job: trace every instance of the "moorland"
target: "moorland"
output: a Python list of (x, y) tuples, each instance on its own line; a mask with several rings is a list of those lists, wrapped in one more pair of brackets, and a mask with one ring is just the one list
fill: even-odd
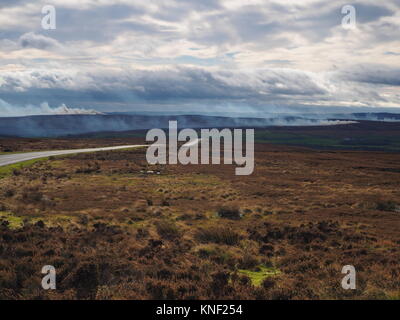
[[(400, 293), (400, 154), (395, 151), (397, 129), (390, 125), (386, 133), (361, 131), (352, 125), (335, 133), (335, 128), (307, 127), (259, 131), (255, 151), (255, 170), (251, 176), (234, 176), (235, 165), (147, 165), (144, 148), (60, 156), (41, 159), (6, 170), (0, 180), (0, 299), (400, 299)], [(39, 139), (8, 137), (0, 140), (1, 153), (143, 143), (139, 135), (96, 134), (95, 136)], [(352, 139), (369, 139), (381, 148), (386, 145), (376, 141), (377, 137), (389, 142), (390, 150), (371, 150), (371, 145), (323, 145), (320, 137), (335, 139), (344, 144)], [(57, 270), (57, 290), (41, 289), (41, 267), (52, 264)], [(342, 266), (354, 265), (357, 271), (357, 290), (344, 290), (341, 286)], [(304, 139), (300, 141), (289, 140), (289, 136)]]

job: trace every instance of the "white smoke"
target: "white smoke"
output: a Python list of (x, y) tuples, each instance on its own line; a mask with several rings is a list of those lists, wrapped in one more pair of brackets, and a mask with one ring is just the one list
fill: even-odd
[(39, 106), (30, 104), (24, 106), (20, 106), (12, 105), (1, 99), (0, 100), (0, 117), (16, 117), (20, 116), (43, 115), (58, 115), (87, 114), (102, 114), (102, 113), (92, 109), (72, 108), (69, 107), (64, 104), (54, 108), (50, 107), (48, 103), (46, 102), (41, 103)]
[(338, 120), (318, 120), (317, 124), (314, 124), (318, 126), (336, 125), (343, 125), (359, 123), (356, 121)]

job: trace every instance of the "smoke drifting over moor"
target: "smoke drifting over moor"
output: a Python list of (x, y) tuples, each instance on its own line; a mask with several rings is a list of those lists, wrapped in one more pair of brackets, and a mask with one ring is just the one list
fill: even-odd
[(62, 115), (75, 114), (102, 114), (96, 110), (76, 108), (71, 108), (62, 103), (60, 106), (54, 108), (50, 107), (48, 103), (44, 102), (39, 105), (30, 104), (23, 106), (18, 106), (10, 104), (0, 98), (0, 117), (16, 117), (20, 116), (43, 115), (51, 115), (58, 114)]
[(179, 128), (213, 128), (256, 127), (279, 126), (290, 126), (331, 125), (352, 123), (354, 121), (336, 120), (306, 119), (299, 117), (290, 117), (270, 119), (254, 118), (234, 118), (196, 115), (162, 116), (138, 115), (43, 115), (41, 116), (14, 117), (0, 118), (0, 135), (7, 136), (40, 137), (49, 137), (98, 132), (108, 132), (113, 131), (117, 132), (135, 130), (142, 130), (156, 128), (167, 128), (169, 120), (177, 120)]

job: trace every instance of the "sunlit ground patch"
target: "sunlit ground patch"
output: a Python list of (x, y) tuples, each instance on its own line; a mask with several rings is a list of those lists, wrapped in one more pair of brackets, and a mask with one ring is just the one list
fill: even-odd
[(10, 175), (13, 174), (14, 170), (19, 170), (25, 167), (28, 167), (32, 165), (37, 162), (43, 161), (49, 159), (45, 157), (44, 158), (34, 159), (16, 163), (4, 166), (0, 166), (0, 179)]
[(5, 211), (0, 211), (0, 224), (7, 220), (9, 229), (18, 229), (23, 227), (25, 220), (29, 224), (34, 224), (39, 221), (43, 221), (46, 225), (51, 226), (66, 226), (72, 223), (73, 217), (62, 215), (46, 216), (40, 217), (18, 216), (11, 212)]
[(240, 269), (237, 271), (241, 274), (248, 276), (251, 280), (252, 284), (255, 286), (260, 286), (265, 279), (269, 277), (277, 275), (281, 273), (281, 271), (276, 268), (272, 267), (267, 267), (263, 265), (259, 265), (253, 270)]

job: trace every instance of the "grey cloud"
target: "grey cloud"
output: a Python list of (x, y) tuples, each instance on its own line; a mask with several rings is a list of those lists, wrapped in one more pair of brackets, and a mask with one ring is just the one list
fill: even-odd
[(30, 32), (22, 35), (19, 39), (19, 43), (21, 47), (26, 48), (33, 48), (46, 50), (47, 49), (58, 48), (62, 45), (56, 40), (39, 34), (32, 33), (34, 32)]
[[(138, 17), (146, 12), (143, 9), (132, 4), (133, 5), (115, 5), (97, 6), (93, 8), (80, 9), (74, 8), (59, 8), (57, 11), (57, 22), (58, 28), (56, 33), (48, 31), (48, 34), (55, 34), (57, 38), (63, 41), (71, 41), (86, 40), (98, 42), (106, 42), (113, 39), (122, 32), (129, 30), (129, 25), (121, 20), (131, 17)], [(150, 27), (142, 26), (135, 23), (133, 27), (143, 28), (144, 32), (152, 30)]]
[(200, 1), (196, 0), (177, 0), (173, 1), (164, 2), (160, 3), (158, 10), (153, 14), (155, 18), (160, 19), (166, 21), (174, 22), (179, 21), (184, 19), (191, 13), (204, 13), (212, 11), (221, 9), (219, 2), (214, 0), (204, 0)]
[(377, 20), (382, 17), (386, 16), (390, 16), (395, 15), (393, 11), (385, 7), (376, 5), (369, 5), (360, 3), (355, 5), (356, 10), (357, 20), (362, 23), (370, 22), (373, 21)]
[(101, 92), (105, 93), (112, 92), (124, 94), (129, 93), (138, 98), (149, 100), (176, 99), (240, 99), (258, 96), (289, 95), (311, 96), (318, 94), (324, 94), (325, 90), (307, 73), (294, 70), (276, 69), (261, 70), (254, 72), (230, 71), (217, 71), (213, 72), (198, 68), (170, 68), (165, 70), (153, 71), (142, 71), (112, 73), (108, 72), (87, 74), (79, 74), (73, 75), (61, 72), (37, 71), (16, 74), (3, 74), (0, 78), (3, 83), (0, 87), (0, 91), (21, 91), (33, 89), (64, 89), (78, 91)]
[(16, 104), (39, 103), (46, 101), (53, 105), (64, 103), (75, 106), (93, 108), (98, 105), (101, 110), (115, 111), (123, 109), (128, 110), (132, 108), (150, 108), (154, 110), (164, 110), (163, 105), (170, 104), (178, 108), (184, 108), (188, 105), (197, 105), (198, 110), (207, 106), (213, 108), (224, 104), (239, 105), (248, 105), (258, 109), (275, 106), (278, 110), (286, 106), (291, 106), (295, 109), (310, 103), (314, 105), (321, 103), (334, 106), (341, 100), (350, 101), (362, 101), (373, 102), (386, 101), (378, 94), (369, 88), (365, 88), (350, 86), (338, 94), (333, 95), (328, 88), (339, 85), (344, 81), (361, 81), (361, 78), (355, 79), (343, 78), (345, 74), (328, 77), (322, 84), (320, 77), (315, 74), (288, 69), (266, 69), (249, 72), (239, 71), (213, 71), (197, 68), (170, 68), (151, 72), (142, 70), (113, 72), (79, 73), (72, 75), (61, 71), (53, 72), (40, 70), (21, 74), (3, 74), (0, 78), (0, 96), (6, 101)]
[[(327, 5), (326, 1), (321, 1), (321, 2), (311, 5), (306, 9), (302, 9), (304, 13), (287, 21), (288, 22), (287, 26), (281, 26), (280, 30), (289, 30), (293, 32), (299, 33), (313, 42), (321, 41), (332, 34), (333, 29), (341, 25), (341, 21), (344, 16), (341, 12), (342, 6), (348, 3), (332, 2)], [(360, 24), (364, 24), (377, 21), (381, 17), (394, 15), (394, 12), (383, 6), (372, 5), (368, 4), (356, 3), (354, 5), (356, 12), (356, 21)]]
[(14, 7), (19, 5), (25, 1), (23, 0), (2, 0), (0, 3), (0, 9), (3, 8), (10, 7)]
[(369, 65), (357, 65), (347, 69), (346, 72), (341, 72), (340, 75), (341, 78), (347, 80), (375, 84), (383, 85), (400, 86), (400, 67), (390, 67), (383, 65), (371, 64)]

